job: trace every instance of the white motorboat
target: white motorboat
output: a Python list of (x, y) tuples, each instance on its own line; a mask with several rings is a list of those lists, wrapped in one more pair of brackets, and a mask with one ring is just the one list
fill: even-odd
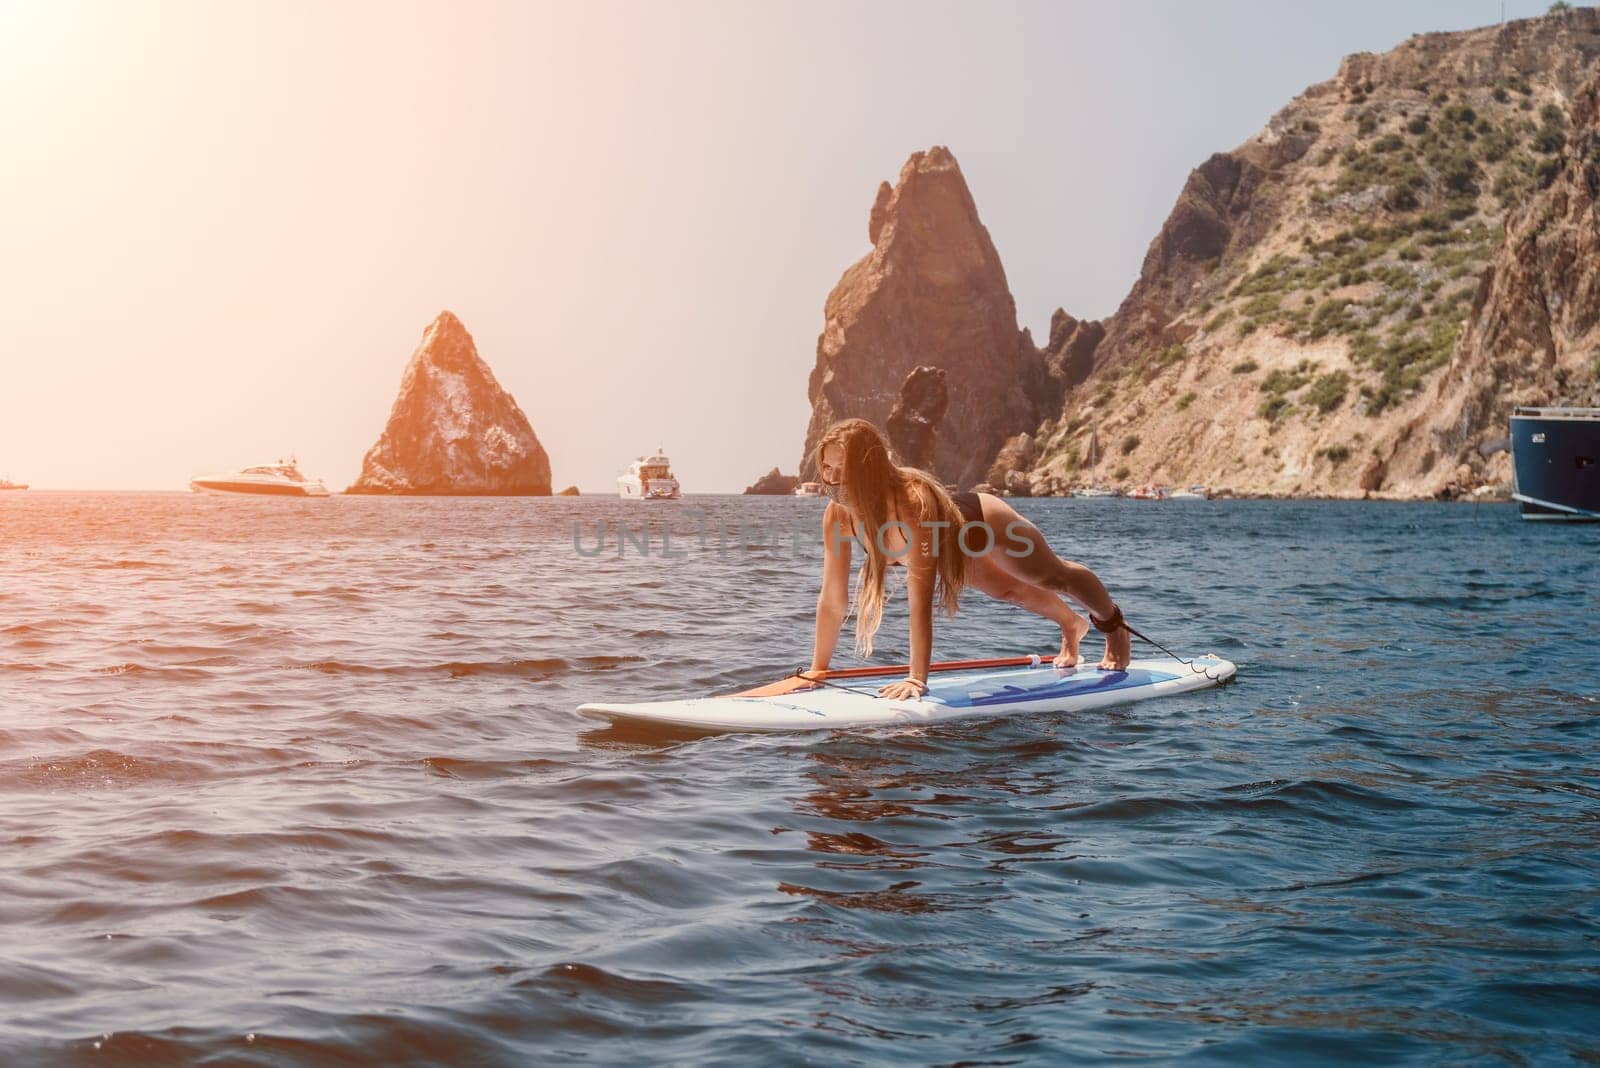
[(0, 491), (11, 490), (26, 490), (29, 488), (27, 484), (19, 484), (11, 482), (9, 479), (0, 479)]
[(654, 455), (638, 457), (617, 480), (619, 497), (627, 499), (656, 500), (677, 499), (681, 497), (680, 485), (671, 472), (670, 461), (659, 447)]
[(331, 494), (320, 479), (309, 479), (299, 471), (295, 458), (291, 457), (288, 461), (280, 460), (275, 464), (248, 467), (236, 472), (197, 476), (190, 481), (191, 491), (203, 493), (226, 493), (310, 497), (326, 497)]
[(1195, 499), (1209, 500), (1211, 495), (1208, 488), (1202, 484), (1194, 484), (1187, 488), (1175, 491), (1168, 495), (1171, 500)]
[(815, 482), (802, 482), (793, 490), (793, 495), (797, 496), (818, 497), (823, 496), (821, 483)]

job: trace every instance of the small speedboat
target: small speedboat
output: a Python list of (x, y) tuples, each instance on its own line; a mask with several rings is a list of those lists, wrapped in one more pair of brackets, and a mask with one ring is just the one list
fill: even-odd
[(9, 479), (0, 479), (0, 491), (11, 490), (26, 490), (29, 488), (27, 484), (19, 484), (11, 482)]
[(1150, 484), (1144, 484), (1137, 487), (1128, 495), (1130, 499), (1141, 500), (1166, 500), (1166, 493), (1164, 488)]
[(197, 476), (190, 481), (190, 490), (201, 493), (225, 493), (309, 497), (329, 497), (329, 491), (320, 479), (309, 479), (299, 471), (296, 460), (292, 457), (288, 461), (280, 460), (275, 464), (248, 467), (233, 473)]
[(1194, 484), (1187, 488), (1175, 491), (1169, 495), (1169, 499), (1175, 500), (1188, 499), (1196, 499), (1209, 500), (1211, 495), (1208, 488), (1202, 484)]
[(793, 490), (793, 495), (800, 496), (819, 497), (823, 495), (821, 483), (815, 482), (802, 482)]

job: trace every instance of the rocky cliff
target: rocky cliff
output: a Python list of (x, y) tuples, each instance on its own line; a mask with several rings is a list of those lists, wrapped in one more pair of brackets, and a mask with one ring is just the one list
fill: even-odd
[(1085, 480), (1091, 416), (1100, 416), (1101, 480), (1210, 484), (1251, 493), (1427, 496), (1509, 476), (1505, 454), (1485, 459), (1485, 442), (1504, 435), (1508, 404), (1581, 398), (1594, 380), (1596, 292), (1592, 83), (1600, 50), (1600, 12), (1584, 8), (1479, 30), (1416, 36), (1386, 54), (1347, 56), (1334, 79), (1309, 87), (1242, 146), (1211, 157), (1191, 173), (1126, 299), (1104, 324), (1082, 324), (1059, 312), (1046, 353), (1048, 371), (1067, 389), (1058, 413), (1040, 422), (1027, 447), (1015, 439), (988, 473), (988, 481), (1045, 494)]
[(846, 417), (864, 417), (885, 428), (907, 378), (919, 365), (943, 369), (949, 399), (927, 463), (945, 481), (968, 486), (981, 478), (1006, 438), (1031, 429), (1058, 409), (1061, 385), (1025, 330), (1019, 330), (1003, 267), (954, 156), (942, 146), (911, 155), (893, 188), (883, 182), (869, 216), (871, 251), (846, 271), (826, 301), (825, 322), (807, 392), (813, 408), (799, 470), (802, 480), (816, 480), (815, 446), (830, 423)]
[(1505, 235), (1475, 293), (1462, 342), (1435, 387), (1424, 434), (1415, 435), (1411, 450), (1418, 465), (1440, 455), (1472, 463), (1470, 446), (1478, 445), (1480, 456), (1497, 428), (1504, 427), (1517, 404), (1600, 406), (1600, 75), (1600, 71), (1572, 99), (1570, 128), (1558, 168), (1549, 184), (1508, 216)]
[(360, 477), (346, 492), (364, 494), (459, 495), (551, 495), (550, 460), (513, 397), (502, 388), (476, 350), (473, 340), (455, 314), (445, 310), (427, 327), (406, 368), (387, 425), (365, 457)]

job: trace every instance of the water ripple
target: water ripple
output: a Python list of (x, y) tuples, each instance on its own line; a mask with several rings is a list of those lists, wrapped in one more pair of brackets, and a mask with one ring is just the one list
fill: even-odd
[[(595, 727), (572, 714), (584, 700), (733, 691), (788, 672), (807, 659), (821, 555), (700, 542), (702, 519), (817, 525), (816, 501), (706, 497), (652, 510), (609, 499), (240, 501), (173, 494), (29, 494), (0, 502), (0, 832), (4, 1064), (873, 1063), (1299, 1062), (1537, 1063), (1593, 1060), (1600, 993), (1600, 690), (1586, 674), (1600, 594), (1579, 566), (1600, 548), (1595, 528), (1527, 530), (1508, 508), (1271, 502), (1018, 501), (1067, 556), (1095, 566), (1139, 628), (1182, 650), (1216, 650), (1243, 665), (1239, 685), (1129, 709), (809, 736), (699, 736)], [(1050, 625), (972, 595), (958, 619), (937, 621), (935, 655), (1004, 655), (1050, 642)], [(575, 552), (573, 523), (670, 529), (674, 556)], [(905, 657), (904, 600), (891, 604), (879, 639), (884, 661)]]

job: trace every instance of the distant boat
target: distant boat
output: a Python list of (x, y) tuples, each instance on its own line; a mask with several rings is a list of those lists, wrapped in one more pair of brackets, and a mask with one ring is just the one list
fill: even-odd
[(197, 476), (189, 482), (191, 490), (198, 493), (220, 493), (307, 497), (329, 497), (329, 492), (321, 480), (307, 478), (298, 470), (296, 458), (292, 457), (288, 461), (280, 460), (276, 464), (248, 467), (236, 472)]
[(798, 496), (822, 496), (822, 487), (820, 483), (816, 482), (802, 482), (793, 490), (793, 495)]
[(649, 456), (639, 456), (617, 480), (619, 497), (626, 499), (655, 500), (679, 499), (681, 495), (680, 485), (671, 472), (669, 460), (659, 447), (657, 452)]
[(13, 490), (26, 490), (29, 488), (27, 484), (19, 484), (9, 481), (9, 479), (0, 479), (0, 491)]
[(1098, 483), (1098, 457), (1097, 453), (1098, 435), (1098, 420), (1096, 415), (1093, 421), (1091, 435), (1091, 486), (1074, 491), (1073, 496), (1081, 498), (1109, 498), (1119, 496), (1115, 491), (1101, 488)]
[(1514, 486), (1512, 497), (1520, 503), (1523, 520), (1578, 521), (1600, 520), (1600, 408), (1550, 407), (1516, 407), (1510, 419)]
[(1163, 487), (1150, 484), (1144, 484), (1137, 487), (1128, 495), (1130, 499), (1141, 500), (1165, 500), (1167, 495)]
[(1211, 496), (1209, 488), (1202, 484), (1195, 484), (1185, 489), (1180, 489), (1169, 494), (1169, 499), (1177, 500), (1186, 499), (1198, 499), (1209, 500)]

